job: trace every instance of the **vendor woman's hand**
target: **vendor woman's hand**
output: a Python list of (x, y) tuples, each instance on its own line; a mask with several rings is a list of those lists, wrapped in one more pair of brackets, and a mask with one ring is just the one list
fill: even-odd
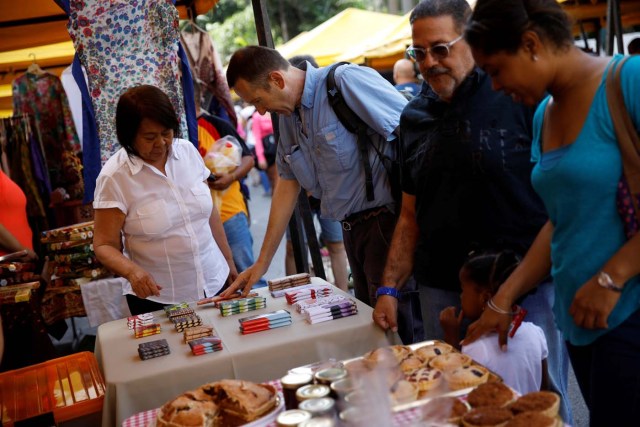
[(239, 288), (242, 292), (242, 295), (245, 296), (249, 293), (253, 285), (262, 277), (263, 273), (262, 269), (257, 266), (259, 265), (255, 264), (238, 275), (236, 279), (225, 291), (220, 294), (221, 297), (227, 298), (233, 296)]
[(577, 291), (569, 311), (577, 326), (588, 329), (608, 328), (607, 318), (620, 298), (620, 293), (601, 287), (597, 282), (597, 276), (594, 276)]
[(228, 262), (229, 268), (230, 269), (229, 274), (227, 278), (226, 284), (230, 286), (238, 277), (239, 275), (237, 269), (232, 259), (231, 262)]
[(130, 283), (133, 291), (137, 297), (145, 299), (150, 296), (159, 296), (162, 287), (156, 283), (152, 276), (146, 271), (142, 269), (136, 269), (126, 277)]

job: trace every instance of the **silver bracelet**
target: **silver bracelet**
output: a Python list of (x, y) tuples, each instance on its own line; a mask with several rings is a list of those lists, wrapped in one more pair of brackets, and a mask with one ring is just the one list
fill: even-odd
[(499, 307), (494, 303), (492, 298), (490, 298), (487, 303), (487, 305), (490, 309), (499, 314), (514, 316), (517, 312), (508, 311), (504, 310)]

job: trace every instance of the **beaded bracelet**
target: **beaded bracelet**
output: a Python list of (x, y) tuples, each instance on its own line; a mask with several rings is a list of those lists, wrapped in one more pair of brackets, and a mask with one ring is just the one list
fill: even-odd
[(487, 303), (487, 305), (490, 309), (499, 314), (508, 315), (513, 316), (517, 314), (517, 312), (508, 311), (504, 310), (499, 307), (493, 302), (492, 298), (490, 298)]

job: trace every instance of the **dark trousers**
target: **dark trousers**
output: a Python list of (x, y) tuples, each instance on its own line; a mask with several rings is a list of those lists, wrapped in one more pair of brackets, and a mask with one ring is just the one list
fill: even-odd
[[(388, 251), (396, 222), (396, 216), (391, 212), (386, 210), (365, 219), (359, 219), (353, 222), (349, 230), (342, 229), (345, 248), (349, 262), (354, 283), (355, 297), (372, 307), (376, 304), (376, 291), (379, 286), (385, 286), (381, 282)], [(424, 340), (424, 335), (419, 297), (415, 282), (411, 279), (405, 285), (399, 295), (398, 308), (398, 334), (405, 345)]]
[(126, 294), (126, 299), (129, 309), (132, 315), (136, 315), (161, 310), (167, 305), (149, 300), (140, 298), (134, 295)]
[(577, 346), (567, 343), (570, 359), (580, 388), (590, 414), (590, 427), (629, 426), (639, 426), (640, 414), (640, 310), (634, 313), (623, 323), (598, 339), (590, 345), (582, 346)]

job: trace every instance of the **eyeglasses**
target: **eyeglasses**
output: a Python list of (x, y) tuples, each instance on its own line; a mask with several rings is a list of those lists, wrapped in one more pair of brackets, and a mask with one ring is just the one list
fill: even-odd
[(461, 35), (453, 40), (447, 43), (438, 44), (426, 49), (424, 48), (411, 46), (406, 49), (407, 55), (415, 61), (420, 62), (425, 61), (427, 54), (430, 54), (434, 60), (439, 61), (449, 56), (451, 47), (463, 38), (463, 35)]

